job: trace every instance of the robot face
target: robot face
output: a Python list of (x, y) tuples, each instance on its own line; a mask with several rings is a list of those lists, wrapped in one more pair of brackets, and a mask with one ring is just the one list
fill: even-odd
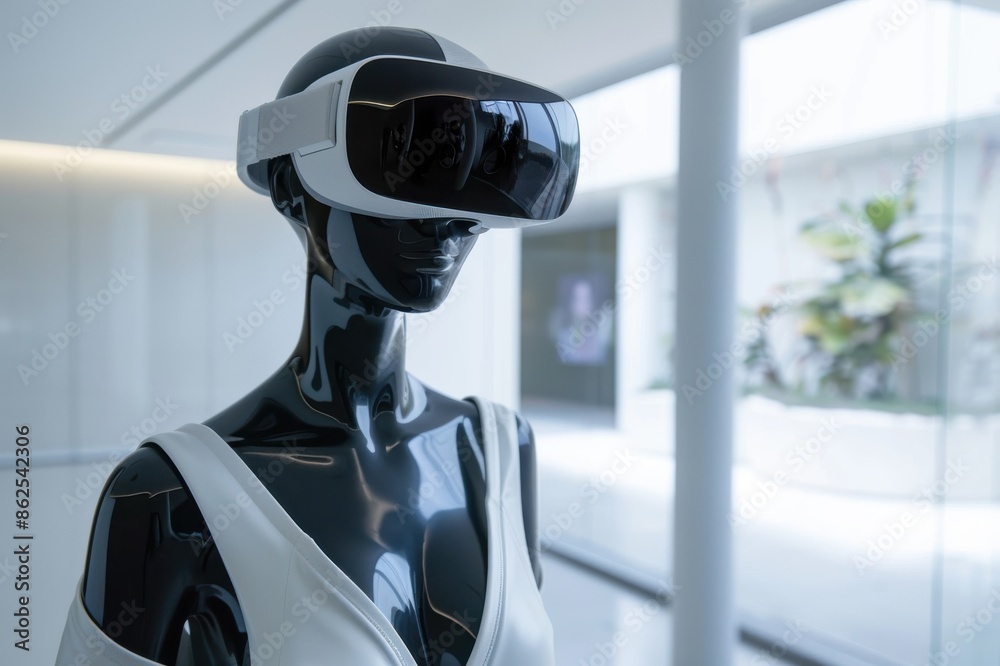
[(465, 260), (483, 229), (473, 220), (446, 218), (423, 220), (407, 220), (389, 219), (331, 209), (327, 233), (331, 259), (346, 281), (362, 290), (386, 307), (406, 312), (427, 312), (441, 305), (447, 297)]

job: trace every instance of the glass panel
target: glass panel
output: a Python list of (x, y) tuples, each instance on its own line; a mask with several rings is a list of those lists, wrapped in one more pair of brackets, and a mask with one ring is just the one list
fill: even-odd
[(746, 40), (744, 80), (744, 160), (730, 176), (742, 196), (740, 301), (748, 350), (740, 371), (744, 394), (738, 404), (736, 489), (733, 521), (738, 547), (739, 607), (753, 616), (803, 624), (808, 639), (873, 663), (992, 663), (1000, 659), (994, 633), (985, 628), (966, 644), (962, 622), (991, 600), (993, 543), (984, 527), (992, 492), (990, 412), (994, 411), (991, 352), (994, 215), (989, 196), (998, 92), (986, 71), (999, 55), (994, 38), (1000, 16), (984, 6), (966, 7), (950, 3), (846, 2)]
[[(737, 372), (736, 463), (732, 521), (737, 550), (737, 598), (740, 623), (780, 639), (790, 624), (833, 664), (850, 658), (872, 663), (979, 664), (1000, 661), (998, 545), (988, 522), (997, 500), (993, 418), (1000, 405), (996, 271), (998, 189), (995, 163), (1000, 151), (1000, 82), (989, 74), (1000, 58), (1000, 17), (991, 1), (965, 6), (944, 1), (909, 3), (846, 1), (746, 39), (742, 77), (741, 158), (719, 184), (720, 196), (740, 192), (738, 324), (730, 357), (720, 351), (718, 372)], [(580, 119), (583, 156), (579, 195), (562, 228), (523, 236), (523, 406), (539, 434), (545, 539), (549, 547), (581, 548), (660, 577), (670, 575), (674, 405), (699, 388), (671, 375), (674, 250), (672, 219), (676, 165), (676, 71), (669, 68), (574, 102)], [(550, 313), (573, 301), (574, 281), (589, 280), (586, 264), (566, 259), (610, 219), (614, 221), (614, 253), (614, 417), (601, 422), (598, 393), (586, 378), (593, 367), (558, 361)], [(614, 455), (623, 451), (637, 463), (622, 474), (613, 474)], [(633, 129), (643, 132), (643, 142), (631, 142)], [(553, 366), (538, 361), (544, 347)]]
[(941, 433), (933, 483), (925, 492), (941, 513), (935, 536), (939, 547), (934, 565), (937, 574), (935, 627), (928, 663), (967, 666), (1000, 662), (1000, 545), (993, 523), (1000, 518), (998, 435), (1000, 431), (1000, 371), (998, 349), (1000, 285), (997, 253), (1000, 248), (997, 221), (1000, 210), (1000, 181), (994, 167), (1000, 146), (1000, 84), (993, 75), (1000, 52), (995, 35), (1000, 26), (1000, 3), (990, 2), (955, 3), (951, 8), (951, 128), (956, 138), (953, 149), (946, 154), (943, 188), (951, 228), (950, 266), (942, 282), (944, 295), (937, 307), (942, 328), (938, 336), (943, 366), (941, 398), (947, 419)]
[(543, 546), (602, 556), (663, 577), (667, 576), (672, 468), (672, 397), (669, 355), (673, 326), (673, 201), (668, 192), (668, 173), (676, 166), (677, 67), (665, 68), (572, 101), (581, 127), (581, 166), (577, 194), (569, 211), (558, 222), (522, 232), (521, 408), (535, 430), (538, 445)]

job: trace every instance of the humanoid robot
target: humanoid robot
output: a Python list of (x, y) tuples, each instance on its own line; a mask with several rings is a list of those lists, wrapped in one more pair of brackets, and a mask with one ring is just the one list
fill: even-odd
[(552, 628), (540, 603), (534, 442), (529, 425), (512, 411), (479, 398), (453, 399), (426, 387), (404, 370), (404, 312), (428, 312), (443, 303), (476, 239), (488, 227), (514, 227), (554, 220), (570, 205), (578, 170), (579, 140), (575, 116), (568, 102), (550, 91), (493, 73), (468, 50), (418, 29), (344, 32), (312, 49), (290, 70), (274, 101), (242, 114), (237, 168), (244, 183), (269, 197), (304, 243), (308, 259), (306, 311), (300, 340), (286, 363), (250, 394), (212, 418), (149, 438), (114, 469), (98, 502), (85, 569), (64, 630), (57, 666), (88, 664), (282, 664), (552, 666)]

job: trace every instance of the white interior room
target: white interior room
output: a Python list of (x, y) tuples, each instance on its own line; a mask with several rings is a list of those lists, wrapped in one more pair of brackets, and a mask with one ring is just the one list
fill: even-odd
[[(403, 26), (425, 29), (467, 47), (496, 71), (550, 88), (571, 99), (580, 123), (582, 158), (575, 198), (565, 216), (550, 224), (483, 234), (444, 306), (407, 317), (407, 370), (442, 394), (487, 397), (516, 409), (531, 422), (537, 443), (544, 601), (555, 630), (557, 663), (564, 666), (788, 664), (835, 666), (977, 666), (1000, 663), (1000, 528), (1000, 357), (1000, 5), (992, 0), (751, 0), (431, 2), (380, 0), (333, 4), (312, 0), (185, 0), (159, 5), (17, 0), (0, 8), (3, 105), (0, 146), (0, 509), (10, 529), (0, 556), (0, 606), (9, 626), (17, 605), (15, 426), (30, 424), (33, 532), (31, 652), (18, 650), (10, 630), (0, 645), (0, 664), (51, 665), (82, 570), (97, 499), (116, 464), (146, 437), (209, 417), (248, 393), (287, 359), (302, 326), (305, 260), (301, 246), (267, 198), (248, 190), (236, 176), (237, 123), (241, 112), (272, 99), (285, 73), (308, 48), (346, 29)], [(583, 318), (569, 314), (577, 288), (586, 291)]]

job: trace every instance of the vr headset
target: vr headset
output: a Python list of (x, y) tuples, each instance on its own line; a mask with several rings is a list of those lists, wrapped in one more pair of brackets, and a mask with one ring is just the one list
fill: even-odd
[(518, 227), (549, 222), (563, 214), (571, 201), (578, 175), (580, 146), (577, 119), (569, 102), (551, 91), (492, 72), (439, 61), (403, 56), (372, 56), (322, 77), (302, 92), (278, 99), (243, 113), (240, 117), (237, 168), (240, 179), (254, 191), (268, 195), (267, 159), (290, 154), (305, 189), (315, 198), (335, 208), (389, 218), (412, 219), (451, 217), (476, 219), (486, 227)]

